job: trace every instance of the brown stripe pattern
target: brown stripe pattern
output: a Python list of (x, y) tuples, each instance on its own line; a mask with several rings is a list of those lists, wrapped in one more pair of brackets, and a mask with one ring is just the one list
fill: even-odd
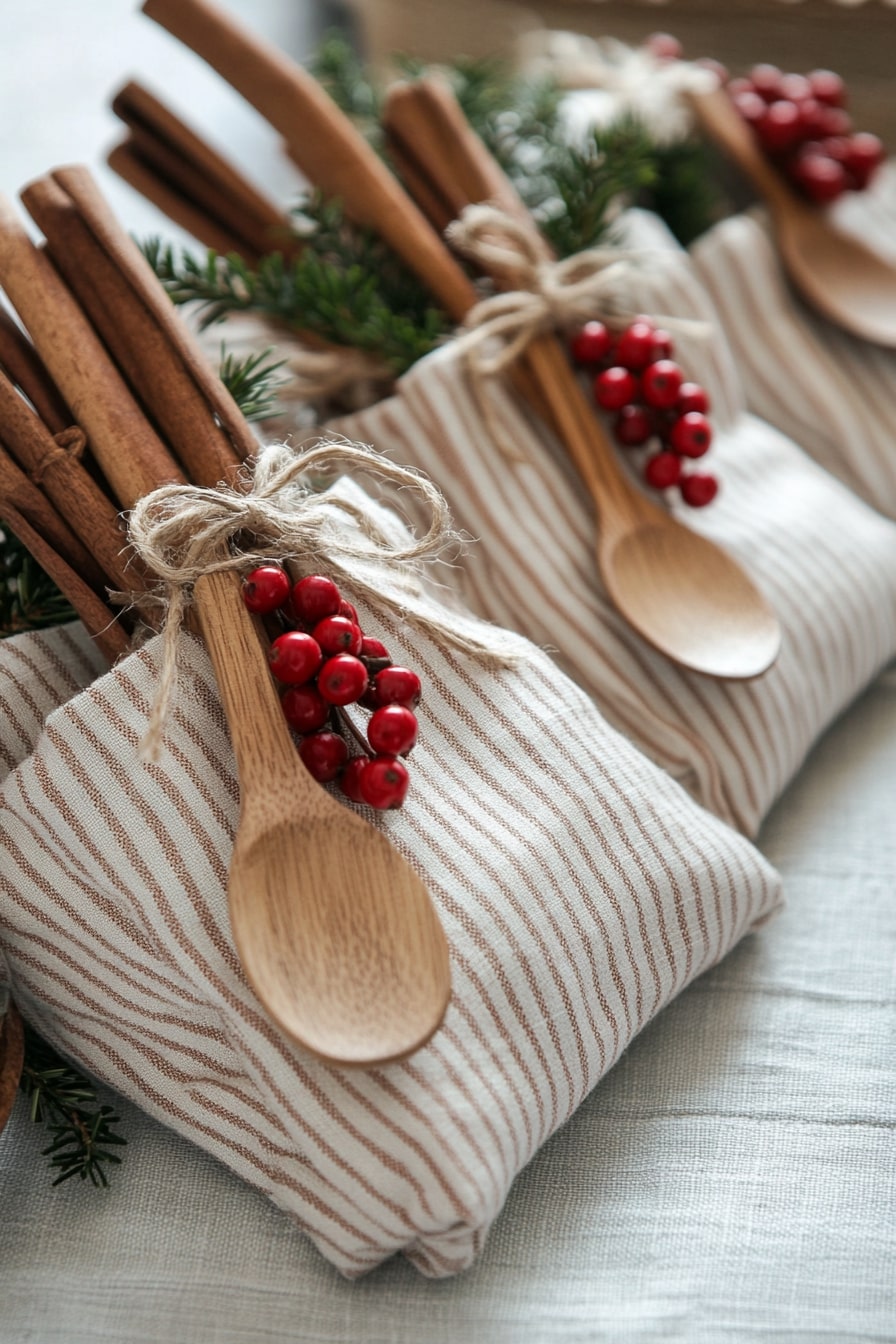
[[(676, 331), (676, 346), (687, 372), (711, 392), (716, 433), (711, 462), (723, 485), (716, 502), (704, 511), (671, 504), (689, 525), (718, 541), (740, 559), (776, 607), (784, 632), (781, 658), (765, 676), (748, 683), (720, 683), (681, 670), (647, 647), (612, 608), (596, 568), (593, 513), (561, 448), (505, 387), (490, 387), (492, 435), (452, 348), (446, 346), (409, 370), (393, 398), (341, 420), (331, 428), (423, 469), (445, 491), (458, 526), (477, 540), (453, 578), (476, 614), (517, 631), (555, 655), (558, 663), (594, 700), (609, 720), (711, 810), (751, 836), (802, 762), (818, 735), (896, 653), (896, 528), (824, 471), (782, 433), (744, 411), (742, 388), (712, 307), (686, 254), (678, 250), (660, 272), (635, 273), (629, 308), (708, 322), (707, 334)], [(670, 248), (670, 238), (650, 216), (632, 211), (630, 242)], [(760, 344), (768, 333), (753, 326), (749, 337)]]
[[(345, 1275), (358, 1275), (399, 1251), (427, 1275), (448, 1276), (472, 1262), (519, 1169), (569, 1116), (649, 1018), (780, 903), (779, 879), (750, 843), (699, 806), (612, 728), (542, 652), (514, 638), (515, 661), (499, 672), (434, 646), (387, 609), (363, 613), (364, 625), (421, 674), (426, 688), (411, 793), (403, 811), (373, 818), (427, 880), (449, 935), (454, 995), (443, 1030), (410, 1061), (366, 1072), (342, 1071), (311, 1060), (277, 1034), (243, 981), (229, 935), (224, 879), (238, 810), (231, 753), (203, 646), (184, 636), (184, 668), (163, 760), (150, 768), (137, 760), (161, 656), (157, 638), (54, 712), (32, 753), (8, 773), (1, 793), (0, 962), (26, 1015), (58, 1047), (262, 1189), (289, 1213)], [(45, 673), (61, 703), (70, 694), (65, 631), (43, 637)], [(27, 638), (0, 643), (0, 670), (13, 681)], [(13, 754), (21, 731), (7, 718), (0, 741)]]
[[(738, 363), (750, 409), (799, 443), (810, 455), (881, 512), (896, 518), (896, 352), (860, 340), (826, 321), (803, 304), (789, 286), (770, 237), (765, 213), (759, 210), (723, 221), (693, 247), (693, 259), (701, 280), (712, 297), (727, 340)], [(872, 190), (837, 203), (833, 218), (896, 262), (896, 168), (891, 164), (882, 170)]]

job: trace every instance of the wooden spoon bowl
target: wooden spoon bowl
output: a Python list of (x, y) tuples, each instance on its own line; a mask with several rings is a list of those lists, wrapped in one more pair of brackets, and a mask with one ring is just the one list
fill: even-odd
[(418, 876), (379, 830), (332, 797), (306, 771), (291, 740), (268, 667), (258, 627), (242, 601), (239, 577), (231, 571), (203, 576), (194, 587), (200, 625), (212, 659), (236, 754), (242, 809), (229, 873), (228, 894), (232, 933), (247, 979), (270, 1015), (286, 1034), (317, 1056), (342, 1065), (370, 1066), (402, 1058), (423, 1046), (440, 1025), (451, 993), (447, 942), (429, 894)]

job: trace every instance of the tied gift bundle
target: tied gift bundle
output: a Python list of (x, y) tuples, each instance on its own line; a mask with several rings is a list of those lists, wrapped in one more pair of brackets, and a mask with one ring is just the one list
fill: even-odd
[[(678, 314), (675, 336), (715, 403), (724, 476), (721, 498), (699, 516), (701, 529), (738, 553), (774, 598), (785, 639), (777, 664), (754, 683), (711, 682), (655, 653), (611, 604), (595, 567), (594, 524), (567, 455), (569, 427), (525, 360), (517, 376), (534, 409), (501, 383), (471, 377), (462, 339), (416, 363), (389, 398), (358, 414), (359, 436), (400, 461), (432, 466), (462, 525), (482, 539), (457, 574), (476, 616), (411, 564), (420, 544), (372, 479), (396, 474), (371, 451), (357, 450), (365, 481), (302, 479), (322, 458), (255, 442), (85, 179), (69, 170), (25, 194), (56, 264), (76, 297), (28, 251), (29, 280), (15, 295), (12, 265), (2, 279), (45, 364), (40, 386), (87, 435), (79, 453), (106, 500), (146, 516), (185, 489), (192, 506), (227, 511), (225, 568), (247, 569), (272, 555), (261, 545), (260, 501), (298, 520), (283, 560), (340, 575), (340, 589), (369, 638), (420, 675), (423, 687), (410, 790), (402, 809), (381, 814), (347, 801), (425, 883), (448, 941), (452, 994), (441, 1028), (411, 1057), (353, 1071), (308, 1054), (272, 1018), (235, 948), (226, 891), (243, 781), (206, 644), (184, 628), (157, 759), (140, 754), (171, 663), (158, 625), (157, 547), (125, 553), (125, 583), (90, 580), (19, 510), (24, 532), (73, 596), (97, 646), (77, 627), (19, 636), (0, 645), (8, 715), (2, 741), (5, 855), (0, 926), (5, 976), (29, 1021), (73, 1059), (221, 1158), (285, 1209), (344, 1273), (355, 1276), (400, 1250), (428, 1275), (450, 1275), (471, 1262), (517, 1173), (662, 1006), (777, 908), (780, 883), (753, 846), (712, 811), (752, 828), (821, 728), (893, 652), (892, 529), (777, 434), (746, 417), (726, 349), (702, 337), (713, 311), (677, 252), (659, 270), (626, 269), (616, 282), (662, 283), (662, 304), (624, 292), (620, 307)], [(816, 511), (836, 506), (845, 538), (815, 605), (805, 548), (817, 540)], [(188, 609), (197, 555), (165, 553), (166, 597)], [(88, 386), (54, 346), (48, 312), (61, 313), (87, 356)], [(457, 279), (435, 240), (427, 257), (439, 259), (443, 301), (456, 302)], [(129, 591), (135, 606), (115, 623), (105, 589)], [(316, 517), (312, 554), (296, 554), (295, 533)], [(118, 304), (89, 306), (101, 277)], [(557, 640), (540, 630), (562, 598)], [(788, 509), (768, 516), (769, 499), (783, 490)], [(105, 530), (120, 565), (124, 538)], [(165, 454), (148, 467), (141, 443)], [(102, 650), (116, 662), (99, 676)], [(330, 457), (347, 461), (343, 438)]]

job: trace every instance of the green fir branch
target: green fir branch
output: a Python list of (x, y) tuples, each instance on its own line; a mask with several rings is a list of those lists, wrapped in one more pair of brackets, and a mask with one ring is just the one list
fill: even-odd
[(4, 524), (0, 533), (0, 639), (23, 631), (57, 625), (75, 618), (74, 610), (29, 552)]
[(121, 1164), (121, 1156), (112, 1150), (126, 1144), (126, 1139), (114, 1130), (120, 1119), (109, 1105), (97, 1106), (96, 1092), (91, 1082), (77, 1069), (65, 1060), (26, 1023), (25, 1028), (25, 1061), (20, 1086), (29, 1101), (32, 1122), (45, 1125), (53, 1139), (41, 1153), (50, 1159), (49, 1166), (56, 1173), (53, 1186), (77, 1176), (97, 1186), (108, 1187), (107, 1166)]
[(273, 352), (272, 347), (241, 357), (227, 350), (226, 344), (222, 342), (218, 370), (218, 375), (247, 421), (261, 420), (273, 417), (277, 412), (277, 390), (288, 382), (287, 378), (278, 375), (287, 361), (268, 359)]

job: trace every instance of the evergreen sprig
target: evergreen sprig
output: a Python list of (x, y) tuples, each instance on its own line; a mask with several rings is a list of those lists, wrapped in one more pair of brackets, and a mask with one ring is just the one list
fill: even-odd
[(247, 421), (263, 420), (275, 415), (277, 407), (277, 390), (289, 380), (278, 374), (285, 364), (286, 360), (271, 360), (272, 347), (240, 357), (226, 348), (222, 342), (218, 368), (219, 377), (233, 398)]
[(121, 1120), (110, 1105), (97, 1106), (96, 1092), (91, 1082), (78, 1070), (64, 1059), (26, 1023), (25, 1028), (25, 1061), (20, 1088), (30, 1100), (31, 1121), (46, 1124), (53, 1141), (41, 1152), (50, 1159), (49, 1165), (56, 1174), (53, 1185), (57, 1185), (75, 1176), (91, 1181), (94, 1186), (108, 1187), (107, 1166), (120, 1164), (121, 1157), (114, 1149), (126, 1144), (126, 1139), (114, 1130)]
[(30, 553), (7, 528), (0, 529), (0, 637), (28, 630), (57, 625), (74, 618), (74, 611), (53, 582), (44, 572)]

